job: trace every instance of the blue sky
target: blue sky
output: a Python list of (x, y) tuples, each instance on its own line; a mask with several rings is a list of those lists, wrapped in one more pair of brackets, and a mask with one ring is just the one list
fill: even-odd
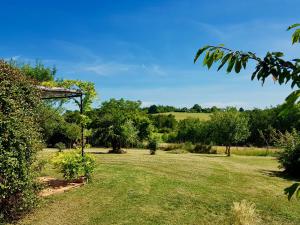
[(164, 104), (189, 107), (196, 103), (205, 106), (219, 106), (223, 107), (228, 105), (247, 108), (264, 107), (280, 104), (291, 90), (288, 86), (279, 86), (270, 80), (262, 87), (258, 81), (250, 81), (251, 67), (239, 74), (228, 74), (224, 71), (218, 72), (214, 69), (208, 70), (199, 64), (193, 64), (193, 57), (198, 48), (207, 44), (224, 44), (228, 47), (235, 49), (251, 50), (260, 55), (269, 50), (286, 52), (286, 58), (299, 57), (299, 47), (291, 45), (291, 33), (286, 31), (287, 26), (300, 21), (298, 1), (294, 0), (227, 0), (222, 1), (158, 0), (73, 1), (14, 1), (1, 1), (0, 25), (0, 56), (6, 59), (13, 58), (25, 62), (33, 62), (37, 59), (49, 66), (55, 65), (58, 70), (58, 77), (94, 81), (101, 101), (111, 98), (123, 98), (142, 101), (143, 105)]

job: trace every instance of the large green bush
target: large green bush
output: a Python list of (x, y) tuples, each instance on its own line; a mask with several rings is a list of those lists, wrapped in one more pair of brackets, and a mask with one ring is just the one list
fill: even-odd
[(85, 153), (83, 157), (82, 158), (81, 151), (75, 150), (74, 151), (70, 151), (62, 152), (58, 153), (53, 159), (54, 166), (61, 172), (66, 180), (71, 180), (76, 179), (82, 176), (84, 176), (88, 179), (90, 179), (93, 171), (95, 167), (95, 159), (89, 154)]
[(223, 112), (217, 112), (213, 113), (209, 122), (208, 121), (210, 132), (210, 137), (211, 141), (215, 144), (222, 145), (226, 146), (226, 153), (229, 157), (231, 153), (230, 149), (232, 145), (236, 145), (246, 140), (250, 134), (249, 129), (248, 121), (249, 121), (248, 117), (244, 114), (237, 111), (234, 109), (230, 108)]
[(152, 131), (152, 127), (151, 122), (147, 115), (140, 108), (142, 102), (136, 101), (131, 101), (122, 99), (118, 100), (114, 99), (108, 100), (110, 101), (103, 102), (101, 108), (96, 110), (90, 115), (92, 122), (88, 128), (93, 129), (92, 144), (105, 146), (112, 147), (111, 153), (125, 153), (121, 148), (126, 147), (132, 147), (137, 145), (138, 143), (148, 139)]
[(184, 142), (188, 141), (193, 143), (204, 142), (208, 141), (208, 136), (209, 132), (207, 130), (207, 123), (194, 118), (188, 118), (183, 120), (178, 123), (178, 129), (176, 139), (179, 142)]
[(17, 219), (25, 212), (32, 208), (36, 202), (36, 185), (32, 168), (33, 163), (35, 159), (36, 152), (41, 148), (40, 135), (38, 131), (37, 111), (39, 104), (39, 95), (33, 83), (27, 78), (17, 69), (7, 64), (3, 61), (0, 61), (0, 210), (0, 223), (6, 221)]
[(295, 130), (291, 131), (293, 132), (285, 132), (284, 134), (279, 132), (278, 133), (274, 135), (277, 146), (283, 150), (279, 152), (279, 154), (278, 159), (281, 165), (289, 175), (296, 176), (300, 177), (300, 134)]

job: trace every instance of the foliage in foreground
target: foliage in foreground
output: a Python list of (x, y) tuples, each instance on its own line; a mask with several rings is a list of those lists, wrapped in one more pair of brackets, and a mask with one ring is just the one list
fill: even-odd
[[(209, 70), (213, 64), (218, 62), (220, 63), (218, 69), (219, 71), (227, 63), (227, 73), (230, 73), (233, 69), (236, 73), (240, 72), (242, 68), (245, 69), (249, 60), (253, 60), (256, 64), (256, 67), (251, 77), (252, 80), (256, 78), (264, 83), (268, 77), (272, 77), (274, 81), (278, 81), (279, 84), (286, 84), (291, 81), (291, 88), (297, 87), (286, 99), (282, 114), (286, 114), (290, 110), (292, 109), (295, 104), (299, 104), (300, 90), (300, 81), (299, 77), (300, 67), (300, 59), (298, 58), (291, 60), (285, 60), (283, 52), (267, 52), (264, 58), (259, 58), (256, 54), (252, 52), (238, 51), (234, 51), (230, 49), (226, 48), (222, 45), (216, 46), (211, 46), (207, 45), (199, 49), (196, 54), (194, 59), (194, 63), (196, 62), (202, 53), (206, 52), (206, 54), (203, 61), (203, 65), (206, 65)], [(300, 34), (299, 23), (291, 25), (286, 30), (294, 30), (294, 33), (292, 35), (292, 44), (300, 43)], [(292, 173), (299, 173), (299, 170)]]
[[(272, 79), (280, 84), (286, 84), (291, 81), (291, 88), (296, 87), (296, 90), (291, 93), (286, 99), (286, 104), (285, 111), (287, 111), (297, 102), (300, 95), (300, 81), (299, 77), (300, 65), (300, 59), (298, 58), (291, 60), (284, 60), (284, 53), (280, 52), (267, 52), (264, 58), (258, 57), (255, 53), (248, 51), (235, 51), (224, 47), (224, 45), (214, 46), (207, 45), (199, 49), (195, 56), (194, 61), (195, 63), (204, 52), (205, 56), (203, 60), (203, 65), (208, 67), (209, 70), (214, 63), (219, 63), (218, 70), (227, 64), (227, 73), (234, 71), (238, 74), (242, 69), (246, 69), (249, 60), (255, 61), (256, 67), (252, 74), (251, 79), (255, 79), (262, 81), (263, 84), (268, 77), (272, 77)], [(300, 43), (300, 29), (296, 29), (295, 28), (300, 26), (300, 24), (295, 24), (288, 27), (288, 30), (295, 29), (292, 36), (292, 43)]]
[[(286, 132), (283, 134), (279, 132), (278, 132), (272, 135), (275, 140), (276, 145), (282, 149), (283, 150), (279, 152), (278, 159), (281, 164), (281, 167), (285, 169), (285, 173), (286, 172), (290, 175), (294, 176), (299, 177), (300, 165), (300, 135), (295, 129), (291, 132)], [(289, 201), (294, 195), (298, 198), (300, 198), (300, 183), (294, 183), (289, 187), (285, 188), (284, 192), (288, 197)]]
[(0, 210), (0, 222), (12, 220), (19, 218), (25, 212), (31, 209), (36, 203), (36, 185), (32, 166), (35, 160), (36, 152), (42, 147), (41, 144), (37, 118), (39, 105), (39, 94), (35, 88), (34, 83), (30, 81), (17, 69), (0, 60)]
[(59, 152), (52, 160), (55, 167), (62, 173), (64, 178), (67, 180), (71, 180), (80, 178), (82, 176), (87, 177), (85, 178), (90, 179), (91, 175), (95, 168), (95, 159), (90, 154), (86, 153), (82, 156), (80, 151), (74, 150), (70, 150), (72, 151)]

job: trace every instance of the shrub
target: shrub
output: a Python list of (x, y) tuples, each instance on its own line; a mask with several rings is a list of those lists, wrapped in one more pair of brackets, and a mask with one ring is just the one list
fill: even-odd
[(169, 133), (164, 133), (162, 136), (162, 141), (169, 143), (173, 143), (177, 141), (177, 132), (173, 132)]
[(283, 150), (278, 152), (278, 159), (281, 165), (289, 175), (295, 176), (299, 176), (300, 166), (300, 137), (299, 133), (295, 130), (291, 131), (293, 132), (286, 132), (283, 134), (279, 132), (274, 134), (273, 136), (275, 140), (276, 145), (280, 148)]
[(59, 142), (55, 144), (55, 148), (57, 148), (60, 152), (67, 147), (65, 145), (63, 142)]
[(147, 147), (148, 147), (146, 143), (139, 141), (138, 143), (137, 141), (136, 148), (141, 149), (147, 149)]
[(63, 176), (66, 180), (70, 180), (77, 179), (82, 176), (84, 176), (88, 179), (90, 179), (92, 173), (95, 167), (95, 159), (89, 154), (85, 153), (83, 157), (82, 156), (80, 151), (76, 150), (76, 151), (61, 152), (56, 155), (52, 160), (54, 165), (63, 175)]
[(178, 125), (178, 129), (176, 137), (176, 141), (181, 142), (186, 142), (188, 141), (194, 143), (200, 142), (204, 142), (208, 140), (208, 134), (209, 132), (207, 131), (208, 127), (207, 128), (207, 123), (194, 118), (186, 118), (188, 119), (181, 120)]
[(194, 147), (195, 146), (191, 143), (193, 142), (185, 142), (183, 148), (188, 151), (191, 152), (193, 151)]
[(160, 144), (159, 149), (163, 150), (164, 151), (169, 151), (177, 149), (179, 149), (183, 148), (183, 144), (179, 144), (173, 143), (174, 144), (165, 143), (164, 144)]
[(148, 147), (150, 151), (150, 155), (155, 155), (156, 153), (156, 149), (157, 151), (158, 144), (156, 139), (150, 139), (148, 146)]
[(152, 123), (157, 130), (161, 133), (167, 133), (175, 129), (177, 122), (174, 115), (170, 114), (169, 115), (161, 114), (155, 114), (157, 115), (150, 116)]
[(32, 166), (33, 171), (38, 175), (41, 175), (42, 172), (45, 168), (48, 162), (48, 161), (44, 159), (40, 159), (40, 160), (35, 161)]
[(196, 144), (194, 148), (190, 151), (193, 153), (211, 154), (215, 154), (218, 152), (214, 149), (212, 149), (212, 145), (206, 145), (201, 143), (197, 143), (199, 144)]
[(0, 210), (0, 223), (12, 220), (17, 219), (33, 207), (36, 203), (36, 190), (35, 174), (32, 167), (36, 157), (36, 152), (42, 148), (38, 120), (38, 110), (40, 103), (39, 94), (32, 81), (28, 80), (20, 71), (0, 60)]
[(93, 146), (91, 144), (85, 144), (85, 149), (89, 149)]
[(241, 202), (234, 202), (232, 208), (231, 207), (232, 213), (232, 223), (230, 224), (237, 225), (257, 225), (261, 223), (261, 220), (259, 216), (256, 211), (256, 208), (254, 203), (247, 202), (246, 200), (242, 200)]

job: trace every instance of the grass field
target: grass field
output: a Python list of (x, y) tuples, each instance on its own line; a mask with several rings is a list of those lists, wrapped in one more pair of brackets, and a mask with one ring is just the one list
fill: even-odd
[[(270, 149), (265, 148), (251, 147), (237, 147), (233, 146), (232, 148), (231, 146), (231, 153), (235, 155), (248, 156), (276, 156), (279, 150), (280, 149), (272, 148), (268, 148)], [(220, 154), (225, 154), (225, 146), (213, 146), (213, 149), (216, 149), (219, 155)]]
[[(277, 156), (277, 153), (281, 150), (274, 148), (268, 148), (270, 149), (265, 148), (251, 147), (232, 146), (231, 149), (231, 154), (243, 156)], [(174, 153), (179, 152), (183, 152), (187, 153), (189, 151), (185, 148), (185, 144), (169, 143), (160, 143), (159, 145), (159, 149), (162, 150), (167, 151), (176, 150), (172, 152)], [(225, 154), (225, 146), (212, 146), (212, 150), (216, 150), (217, 154)], [(177, 151), (177, 150), (181, 150), (182, 151)], [(194, 147), (194, 145), (191, 146)]]
[(178, 120), (179, 121), (190, 117), (191, 118), (198, 118), (199, 120), (206, 121), (210, 119), (210, 113), (194, 113), (178, 112), (169, 112), (167, 113), (160, 113), (158, 114), (163, 114), (167, 115), (171, 114), (175, 116), (176, 120)]
[[(255, 203), (263, 220), (263, 224), (300, 224), (300, 202), (289, 202), (283, 194), (283, 189), (293, 182), (275, 175), (279, 172), (277, 161), (272, 157), (237, 156), (227, 157), (220, 155), (176, 154), (160, 151), (154, 156), (150, 156), (147, 150), (129, 150), (127, 154), (120, 155), (104, 154), (95, 154), (98, 164), (94, 174), (93, 182), (80, 188), (46, 198), (40, 203), (40, 207), (26, 218), (19, 222), (19, 224), (36, 225), (69, 225), (121, 224), (155, 225), (166, 224), (229, 224), (230, 209), (234, 201), (240, 201), (244, 199)], [(48, 165), (43, 175), (57, 176), (56, 172)], [(43, 151), (39, 157), (44, 158), (50, 158), (54, 153), (50, 151)], [(92, 149), (88, 151), (104, 152), (108, 150)]]

